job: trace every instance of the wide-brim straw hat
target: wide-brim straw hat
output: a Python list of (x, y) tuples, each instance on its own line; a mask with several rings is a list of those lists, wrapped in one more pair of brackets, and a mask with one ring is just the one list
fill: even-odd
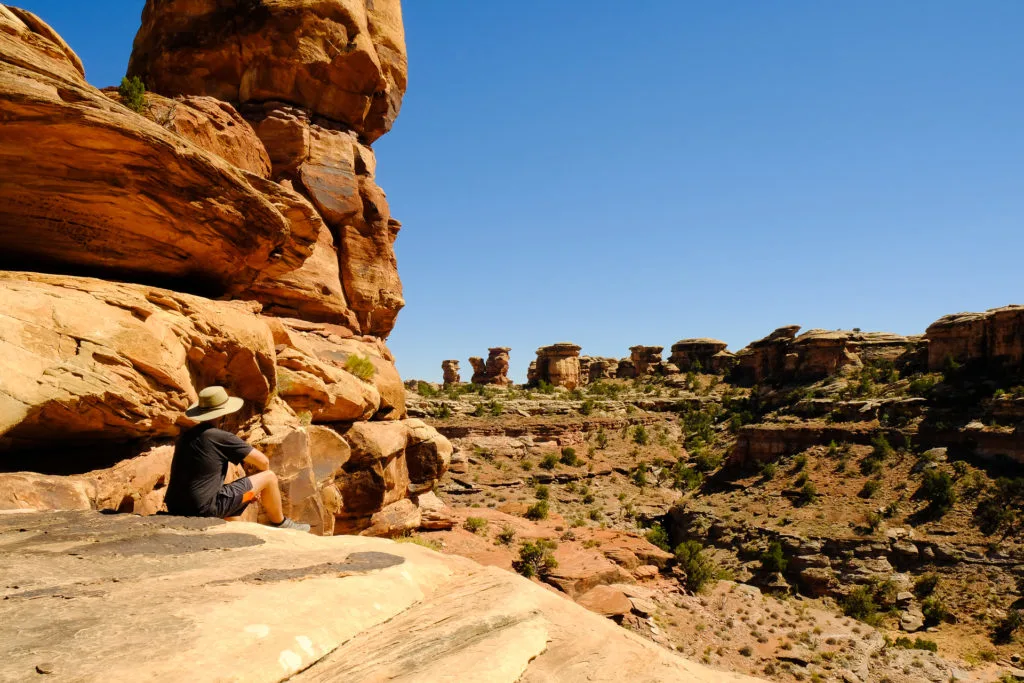
[(212, 386), (204, 389), (198, 394), (198, 402), (190, 407), (186, 412), (186, 416), (191, 420), (199, 422), (212, 420), (239, 411), (244, 404), (244, 399), (237, 397), (231, 397), (222, 386)]

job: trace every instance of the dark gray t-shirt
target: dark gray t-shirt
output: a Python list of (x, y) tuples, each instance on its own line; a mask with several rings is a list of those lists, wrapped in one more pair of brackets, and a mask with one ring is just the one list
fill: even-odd
[(215, 501), (218, 493), (223, 485), (229, 463), (239, 464), (255, 449), (234, 434), (218, 429), (207, 423), (201, 423), (182, 434), (176, 445), (171, 468), (170, 480), (165, 500), (169, 513), (184, 516), (207, 516), (215, 514)]

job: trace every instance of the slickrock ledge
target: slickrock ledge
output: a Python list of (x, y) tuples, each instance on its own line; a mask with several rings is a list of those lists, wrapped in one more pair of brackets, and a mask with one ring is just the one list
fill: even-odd
[(9, 625), (0, 641), (0, 680), (27, 680), (45, 669), (53, 680), (117, 682), (143, 680), (346, 681), (675, 681), (726, 683), (756, 680), (693, 664), (516, 575), (414, 545), (361, 537), (324, 538), (250, 524), (160, 516), (147, 518), (86, 512), (0, 514), (0, 579), (5, 597), (0, 603), (0, 623)]

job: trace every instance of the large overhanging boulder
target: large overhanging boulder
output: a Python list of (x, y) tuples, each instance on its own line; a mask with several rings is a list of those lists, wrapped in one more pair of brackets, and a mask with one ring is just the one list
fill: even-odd
[(196, 398), (197, 390), (216, 383), (227, 387), (232, 394), (248, 399), (250, 407), (262, 407), (275, 388), (274, 343), (269, 327), (256, 315), (258, 304), (214, 301), (145, 286), (111, 283), (93, 279), (25, 273), (0, 272), (0, 409), (0, 449), (23, 450), (51, 444), (121, 441), (175, 436), (185, 424), (183, 413)]
[(236, 167), (110, 99), (84, 81), (78, 60), (58, 36), (31, 14), (0, 6), (0, 201), (0, 268), (111, 276), (138, 282), (172, 285), (175, 289), (199, 293), (239, 295), (257, 279), (282, 275), (302, 267), (325, 225), (311, 204), (294, 191)]
[(371, 143), (389, 130), (399, 112), (407, 81), (407, 63), (400, 0), (258, 0), (147, 0), (129, 65), (129, 74), (141, 77), (150, 89), (165, 95), (209, 95), (222, 100), (244, 103), (277, 100), (292, 103), (349, 126)]

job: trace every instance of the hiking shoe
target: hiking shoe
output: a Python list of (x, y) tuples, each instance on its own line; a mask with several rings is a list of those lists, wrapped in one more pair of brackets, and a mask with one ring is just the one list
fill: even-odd
[(275, 528), (296, 530), (303, 532), (309, 532), (311, 528), (309, 524), (299, 523), (287, 517), (279, 524), (273, 525)]

